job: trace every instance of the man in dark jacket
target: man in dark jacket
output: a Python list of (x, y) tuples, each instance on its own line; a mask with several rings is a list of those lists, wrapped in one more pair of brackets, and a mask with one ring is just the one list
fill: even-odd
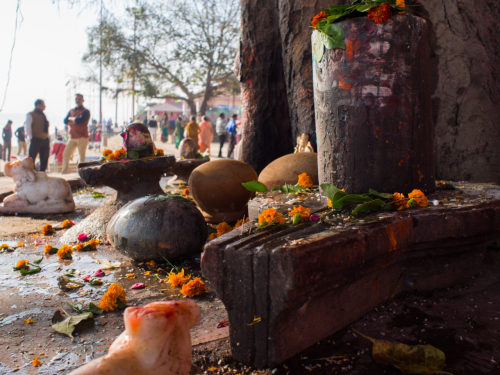
[(27, 153), (26, 143), (25, 138), (25, 131), (24, 126), (19, 126), (16, 130), (14, 134), (17, 138), (18, 142), (18, 150), (17, 154), (20, 155), (26, 155)]
[(12, 127), (12, 122), (13, 121), (9, 120), (8, 121), (4, 128), (3, 129), (2, 133), (3, 143), (3, 160), (6, 161), (10, 161), (11, 149)]
[(34, 163), (38, 154), (40, 158), (40, 171), (45, 171), (47, 167), (50, 149), (49, 132), (49, 123), (43, 111), (44, 111), (46, 107), (44, 101), (38, 98), (35, 102), (35, 109), (27, 114), (25, 125), (26, 136), (31, 139), (28, 152)]

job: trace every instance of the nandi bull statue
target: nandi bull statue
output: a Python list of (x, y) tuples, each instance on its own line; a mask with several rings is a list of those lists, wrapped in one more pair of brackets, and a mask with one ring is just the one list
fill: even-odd
[(3, 202), (0, 206), (0, 213), (13, 214), (17, 213), (24, 214), (49, 214), (70, 212), (75, 209), (75, 205), (70, 185), (62, 178), (49, 177), (45, 172), (39, 172), (34, 170), (33, 161), (29, 156), (23, 159), (11, 162), (7, 162), (4, 169), (5, 175), (13, 178), (15, 183), (14, 189), (14, 193), (4, 198)]

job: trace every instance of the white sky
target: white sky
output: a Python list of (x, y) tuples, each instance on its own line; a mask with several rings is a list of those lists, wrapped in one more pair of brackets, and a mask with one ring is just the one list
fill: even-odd
[[(88, 75), (88, 67), (81, 62), (83, 56), (87, 48), (87, 28), (98, 23), (99, 10), (90, 8), (84, 9), (67, 7), (62, 0), (58, 6), (49, 0), (21, 0), (21, 14), (13, 56), (10, 80), (4, 107), (0, 114), (0, 126), (4, 126), (9, 118), (14, 121), (14, 129), (21, 125), (27, 112), (32, 111), (34, 101), (38, 98), (44, 99), (47, 107), (45, 112), (52, 126), (63, 127), (62, 121), (70, 107), (74, 107), (74, 92), (81, 92), (85, 97), (85, 106), (90, 109), (92, 116), (98, 120), (98, 86), (80, 80)], [(0, 107), (4, 97), (5, 84), (7, 80), (9, 59), (14, 33), (17, 0), (0, 0)], [(127, 98), (118, 101), (118, 120), (120, 124), (131, 116), (131, 99)], [(115, 118), (115, 102), (103, 93), (103, 119)]]

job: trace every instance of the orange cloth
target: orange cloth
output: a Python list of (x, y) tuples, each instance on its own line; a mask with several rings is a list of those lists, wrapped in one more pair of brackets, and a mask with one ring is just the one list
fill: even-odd
[(213, 132), (213, 128), (211, 123), (207, 121), (203, 121), (200, 123), (199, 144), (200, 152), (203, 152), (209, 148), (214, 136)]
[(186, 137), (190, 138), (196, 143), (194, 144), (198, 144), (198, 135), (200, 131), (200, 128), (196, 121), (190, 121), (186, 126), (185, 130), (186, 132)]

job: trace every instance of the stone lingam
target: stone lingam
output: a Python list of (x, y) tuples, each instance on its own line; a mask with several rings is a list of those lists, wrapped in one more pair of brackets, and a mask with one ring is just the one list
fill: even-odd
[(78, 164), (79, 175), (87, 185), (95, 187), (105, 185), (117, 190), (116, 200), (109, 200), (80, 223), (68, 230), (61, 238), (61, 242), (70, 242), (75, 241), (79, 233), (84, 232), (96, 238), (105, 238), (106, 225), (114, 214), (124, 205), (134, 199), (154, 194), (164, 193), (159, 184), (161, 178), (164, 173), (170, 172), (175, 164), (175, 156), (154, 156), (154, 148), (149, 131), (142, 123), (134, 123), (129, 125), (124, 133), (124, 144), (121, 150), (115, 151), (114, 156), (117, 160), (109, 160), (113, 157), (113, 153), (105, 160)]

